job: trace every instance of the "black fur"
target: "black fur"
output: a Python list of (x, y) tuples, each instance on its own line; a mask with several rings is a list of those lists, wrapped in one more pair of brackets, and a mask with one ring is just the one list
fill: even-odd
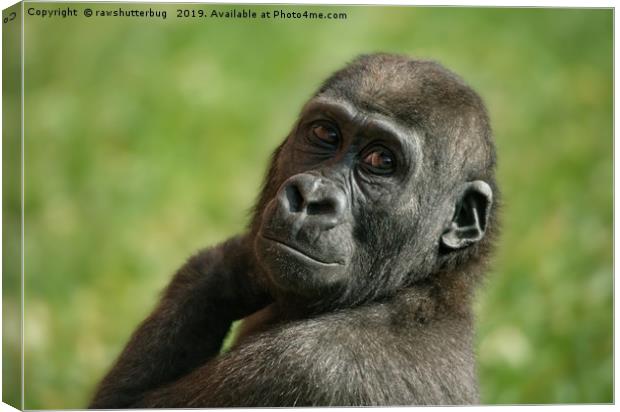
[[(387, 54), (361, 56), (328, 79), (304, 108), (290, 135), (276, 150), (248, 232), (194, 256), (176, 273), (156, 309), (136, 330), (122, 354), (97, 389), (90, 408), (164, 407), (473, 404), (479, 401), (472, 345), (471, 297), (486, 266), (497, 231), (498, 190), (495, 181), (495, 152), (486, 111), (480, 98), (462, 80), (436, 63)], [(228, 353), (218, 355), (222, 341), (233, 320), (247, 318), (236, 343)], [(380, 159), (389, 172), (382, 174), (372, 159)]]

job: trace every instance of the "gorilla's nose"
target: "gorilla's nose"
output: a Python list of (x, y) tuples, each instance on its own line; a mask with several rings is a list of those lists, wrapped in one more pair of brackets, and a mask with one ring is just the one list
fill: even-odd
[(285, 214), (293, 215), (316, 225), (325, 230), (331, 229), (341, 223), (343, 218), (346, 206), (346, 195), (334, 183), (324, 178), (308, 174), (298, 174), (288, 179), (282, 186), (278, 195), (278, 200)]

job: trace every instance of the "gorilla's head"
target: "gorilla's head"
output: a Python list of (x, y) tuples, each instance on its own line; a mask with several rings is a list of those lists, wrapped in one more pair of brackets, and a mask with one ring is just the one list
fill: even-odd
[(362, 56), (332, 75), (306, 104), (288, 136), (276, 151), (252, 223), (256, 256), (271, 288), (279, 296), (338, 305), (350, 305), (389, 295), (400, 289), (458, 267), (461, 271), (475, 266), (488, 255), (496, 223), (495, 151), (485, 108), (479, 96), (458, 77), (435, 62), (414, 60), (399, 55), (375, 54)]

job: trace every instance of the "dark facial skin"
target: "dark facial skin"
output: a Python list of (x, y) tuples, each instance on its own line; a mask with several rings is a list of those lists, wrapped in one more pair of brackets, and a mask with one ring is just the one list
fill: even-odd
[[(498, 191), (494, 180), (495, 154), (487, 114), (480, 97), (459, 78), (436, 63), (381, 53), (361, 57), (332, 75), (303, 108), (288, 137), (275, 152), (248, 232), (194, 256), (176, 273), (156, 309), (134, 333), (122, 354), (99, 386), (90, 408), (164, 407), (470, 404), (478, 400), (472, 345), (471, 297), (483, 272), (497, 232)], [(217, 354), (232, 321), (246, 318), (233, 349), (222, 355)]]
[[(260, 219), (260, 226), (255, 243), (259, 262), (275, 286), (285, 294), (298, 295), (323, 301), (329, 296), (333, 299), (362, 300), (374, 292), (374, 285), (366, 285), (352, 278), (364, 272), (367, 262), (374, 262), (375, 245), (384, 244), (391, 233), (402, 231), (402, 221), (415, 221), (415, 200), (408, 196), (415, 181), (421, 154), (420, 142), (415, 130), (395, 122), (381, 114), (360, 110), (346, 102), (320, 96), (311, 100), (304, 109), (295, 128), (282, 148), (279, 156), (277, 181), (283, 181), (273, 199), (268, 202)], [(360, 233), (369, 222), (381, 223), (384, 232)], [(384, 259), (382, 266), (398, 266)]]

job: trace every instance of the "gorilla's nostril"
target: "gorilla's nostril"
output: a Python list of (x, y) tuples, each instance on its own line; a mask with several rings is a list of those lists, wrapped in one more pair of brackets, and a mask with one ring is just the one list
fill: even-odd
[(335, 214), (337, 209), (334, 201), (330, 199), (326, 199), (321, 201), (315, 202), (310, 202), (307, 206), (306, 211), (308, 215), (322, 215)]
[(287, 200), (288, 200), (289, 212), (294, 213), (298, 213), (302, 211), (303, 204), (304, 200), (296, 184), (290, 184), (285, 187), (285, 192)]
[(346, 207), (346, 196), (334, 184), (325, 179), (308, 174), (300, 174), (292, 177), (286, 181), (278, 195), (282, 216), (293, 219), (299, 225), (309, 224), (324, 229), (329, 229), (338, 224)]

